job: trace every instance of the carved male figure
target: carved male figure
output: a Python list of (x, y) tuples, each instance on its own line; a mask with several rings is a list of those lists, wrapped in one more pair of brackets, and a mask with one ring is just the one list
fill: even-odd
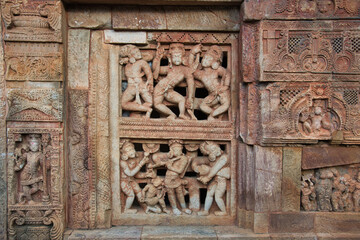
[(143, 202), (142, 190), (138, 184), (135, 180), (135, 177), (139, 177), (141, 176), (136, 176), (139, 172), (143, 165), (145, 165), (149, 160), (149, 153), (144, 152), (144, 156), (142, 160), (138, 163), (138, 158), (135, 149), (134, 144), (127, 140), (123, 140), (120, 144), (121, 159), (120, 163), (121, 171), (121, 188), (124, 193), (127, 197), (124, 209), (124, 213), (132, 214), (138, 211), (135, 209), (131, 209), (131, 207), (135, 198), (135, 193), (139, 202)]
[[(143, 59), (140, 50), (136, 46), (132, 45), (126, 45), (120, 48), (120, 57), (122, 57), (120, 64), (126, 64), (125, 69), (125, 74), (128, 84), (127, 89), (122, 93), (121, 104), (123, 109), (126, 110), (133, 111), (146, 112), (145, 118), (149, 118), (152, 111), (152, 104), (153, 102), (151, 94), (153, 90), (153, 77), (151, 69), (148, 63)], [(143, 79), (144, 74), (146, 78), (146, 83)], [(144, 103), (141, 103), (143, 99)]]
[(40, 166), (45, 167), (45, 156), (40, 150), (40, 140), (41, 136), (38, 134), (30, 134), (27, 138), (28, 145), (29, 149), (28, 151), (24, 149), (21, 150), (22, 154), (18, 159), (15, 159), (15, 171), (20, 171), (20, 179), (21, 191), (19, 195), (19, 202), (23, 204), (27, 201), (30, 205), (35, 203), (33, 200), (32, 195), (39, 191), (42, 187), (43, 179), (42, 173), (40, 170)]
[[(231, 79), (231, 73), (226, 69), (221, 66), (222, 58), (222, 51), (220, 47), (215, 44), (208, 49), (203, 58), (201, 62), (202, 70), (197, 69), (194, 73), (194, 77), (202, 82), (210, 94), (204, 99), (200, 105), (200, 109), (205, 113), (208, 114), (208, 120), (215, 120), (215, 118), (228, 110), (230, 105), (230, 92), (229, 88)], [(201, 45), (195, 45), (191, 51), (189, 62), (190, 65), (193, 65), (194, 57), (201, 52)], [(219, 81), (219, 76), (221, 78)]]
[[(185, 114), (186, 107), (191, 117), (194, 118), (192, 113), (194, 92), (194, 81), (191, 69), (184, 64), (185, 60), (185, 46), (180, 43), (172, 43), (169, 47), (169, 66), (160, 66), (160, 62), (163, 57), (165, 52), (163, 48), (159, 46), (153, 61), (154, 78), (157, 79), (159, 75), (167, 75), (154, 87), (154, 107), (162, 114), (166, 115), (170, 119), (175, 119), (176, 115), (163, 103), (164, 99), (170, 102), (178, 105), (179, 111), (179, 118), (184, 119), (190, 119)], [(183, 96), (174, 90), (175, 86), (176, 86), (186, 79), (187, 86), (187, 99)]]
[(332, 130), (332, 126), (331, 122), (327, 119), (326, 114), (325, 114), (320, 106), (316, 106), (311, 114), (307, 117), (303, 116), (300, 117), (300, 121), (303, 122), (304, 131), (309, 134), (314, 134), (319, 135)]
[(198, 180), (204, 184), (208, 184), (211, 180), (211, 182), (208, 186), (208, 188), (205, 200), (204, 210), (198, 213), (198, 215), (209, 215), (209, 210), (212, 204), (215, 195), (215, 200), (220, 210), (213, 213), (218, 216), (222, 216), (227, 215), (226, 208), (223, 198), (226, 191), (227, 179), (230, 179), (230, 169), (228, 166), (228, 158), (226, 154), (224, 154), (219, 145), (214, 142), (210, 141), (205, 141), (200, 146), (200, 150), (203, 154), (208, 156), (210, 162), (213, 162), (213, 164), (206, 175), (198, 177)]
[(181, 215), (181, 211), (178, 209), (176, 200), (178, 200), (183, 211), (187, 214), (191, 214), (191, 210), (187, 208), (184, 196), (184, 187), (182, 186), (186, 183), (182, 180), (191, 160), (182, 152), (183, 146), (183, 142), (180, 140), (169, 140), (170, 151), (168, 154), (168, 160), (165, 164), (167, 169), (164, 181), (168, 196), (170, 204), (175, 215)]
[[(164, 187), (163, 180), (159, 177), (155, 177), (157, 178), (152, 179), (150, 183), (145, 186), (142, 190), (142, 194), (144, 197), (144, 202), (147, 204), (146, 213), (152, 212), (157, 213), (161, 213), (162, 211), (168, 214), (171, 212), (167, 210), (166, 205), (164, 199), (166, 191)], [(158, 205), (160, 204), (161, 208)]]

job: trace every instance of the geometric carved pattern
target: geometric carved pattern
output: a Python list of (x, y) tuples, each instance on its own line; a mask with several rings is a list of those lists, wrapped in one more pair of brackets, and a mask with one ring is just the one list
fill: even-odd
[(352, 105), (357, 105), (359, 102), (359, 91), (355, 90), (344, 90), (343, 97), (347, 104)]

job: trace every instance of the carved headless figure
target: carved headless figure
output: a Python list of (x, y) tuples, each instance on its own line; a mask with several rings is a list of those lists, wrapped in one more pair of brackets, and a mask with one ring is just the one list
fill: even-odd
[[(128, 85), (122, 96), (121, 101), (122, 107), (124, 110), (146, 112), (145, 118), (149, 118), (152, 111), (152, 102), (153, 102), (151, 93), (153, 90), (153, 77), (151, 69), (148, 63), (144, 60), (142, 58), (140, 50), (136, 46), (130, 45), (126, 45), (121, 48), (121, 56), (125, 56), (129, 58), (124, 70)], [(146, 83), (142, 80), (145, 74), (147, 80)], [(140, 96), (145, 101), (143, 105), (141, 101)]]
[[(185, 54), (185, 49), (183, 44), (178, 43), (170, 44), (169, 54), (170, 56), (169, 62), (171, 63), (170, 66), (160, 66), (160, 61), (164, 54), (164, 50), (159, 47), (156, 53), (155, 58), (153, 62), (154, 78), (157, 79), (159, 75), (167, 75), (155, 86), (154, 93), (154, 107), (161, 113), (165, 115), (170, 119), (175, 119), (176, 115), (163, 103), (164, 99), (172, 103), (178, 104), (179, 112), (179, 118), (184, 119), (189, 119), (189, 117), (185, 115), (185, 109), (187, 104), (188, 111), (188, 112), (193, 119), (195, 117), (190, 110), (193, 108), (194, 84), (193, 76), (192, 71), (189, 67), (183, 65)], [(187, 88), (187, 95), (188, 93), (187, 103), (185, 97), (180, 94), (174, 90), (175, 86), (182, 82), (186, 78)]]

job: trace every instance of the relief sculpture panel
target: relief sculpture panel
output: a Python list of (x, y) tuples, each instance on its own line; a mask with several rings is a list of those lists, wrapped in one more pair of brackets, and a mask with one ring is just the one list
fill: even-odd
[(267, 103), (264, 103), (262, 111), (268, 111), (268, 114), (263, 119), (263, 143), (287, 143), (294, 142), (313, 143), (319, 140), (332, 140), (338, 143), (356, 144), (359, 140), (358, 130), (359, 126), (358, 116), (359, 112), (359, 97), (360, 91), (358, 83), (302, 83), (274, 83), (269, 85), (263, 93), (264, 98), (270, 99)]

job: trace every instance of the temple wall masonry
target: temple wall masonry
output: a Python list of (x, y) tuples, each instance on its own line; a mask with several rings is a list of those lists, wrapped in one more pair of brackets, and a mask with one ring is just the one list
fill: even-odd
[(217, 0), (183, 1), (171, 0), (122, 2), (118, 5), (111, 1), (60, 0), (1, 0), (0, 89), (0, 239), (63, 239), (65, 230), (106, 229), (119, 226), (210, 226), (233, 226), (276, 239), (277, 234), (360, 234), (360, 2), (356, 0)]

